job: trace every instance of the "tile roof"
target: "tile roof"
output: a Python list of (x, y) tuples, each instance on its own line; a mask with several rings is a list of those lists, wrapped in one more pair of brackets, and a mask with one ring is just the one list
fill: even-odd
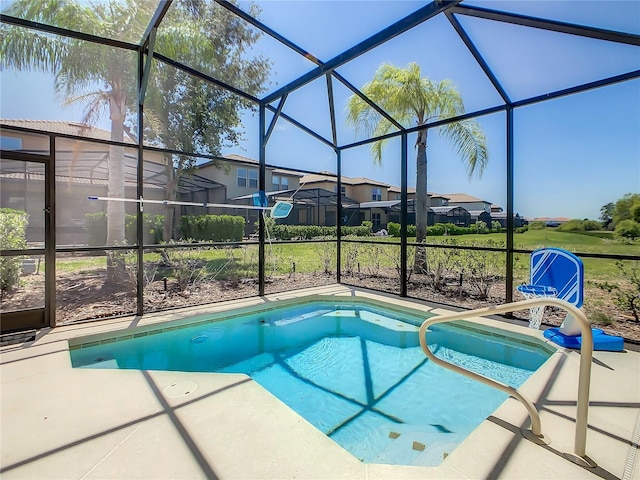
[[(107, 140), (111, 140), (111, 132), (107, 130), (85, 124), (79, 122), (63, 121), (34, 120), (16, 119), (0, 119), (0, 123), (5, 125), (32, 129), (61, 134), (79, 136), (94, 139)], [(137, 142), (137, 140), (131, 137), (125, 132), (125, 142)]]
[[(342, 183), (348, 185), (357, 185), (366, 184), (387, 187), (391, 187), (391, 185), (364, 177), (350, 177), (342, 176)], [(337, 182), (337, 175), (315, 174), (309, 174), (303, 176), (301, 179), (301, 183), (307, 184), (321, 182)]]
[(448, 194), (430, 194), (433, 196), (438, 196), (448, 198), (450, 202), (455, 203), (469, 203), (476, 202), (491, 203), (486, 201), (470, 195), (463, 193), (450, 193), (452, 194), (446, 193)]
[[(401, 188), (396, 186), (392, 186), (390, 187), (389, 187), (388, 191), (392, 193), (401, 193)], [(407, 187), (407, 193), (412, 194), (416, 193), (416, 191), (415, 187)]]

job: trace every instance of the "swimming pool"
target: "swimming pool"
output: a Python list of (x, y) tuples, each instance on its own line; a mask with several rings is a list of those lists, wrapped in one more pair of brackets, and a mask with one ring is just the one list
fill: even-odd
[[(403, 310), (370, 301), (312, 299), (308, 301), (229, 313), (218, 316), (130, 331), (120, 336), (77, 339), (70, 345), (72, 365), (81, 368), (123, 368), (153, 370), (169, 370), (247, 374), (340, 445), (365, 462), (428, 466), (438, 465), (460, 442), (506, 399), (507, 395), (429, 363), (418, 345), (418, 327), (425, 317), (425, 313)], [(454, 325), (436, 326), (428, 338), (437, 355), (515, 387), (521, 385), (552, 353), (552, 349), (527, 338), (508, 338), (500, 331), (461, 322)]]

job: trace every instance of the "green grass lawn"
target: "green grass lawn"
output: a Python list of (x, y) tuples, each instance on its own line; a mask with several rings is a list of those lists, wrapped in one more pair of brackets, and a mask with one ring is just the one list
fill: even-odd
[[(530, 230), (524, 233), (514, 235), (514, 248), (519, 249), (526, 249), (533, 250), (544, 247), (558, 247), (576, 253), (616, 254), (640, 256), (640, 244), (623, 244), (614, 242), (612, 237), (607, 231), (603, 237), (597, 235), (566, 232), (562, 232), (547, 228), (542, 230)], [(614, 260), (602, 259), (582, 258), (585, 268), (585, 280), (589, 281), (614, 279), (620, 276), (619, 270)], [(506, 243), (506, 234), (493, 234), (479, 235), (474, 234), (455, 237), (431, 237), (427, 240), (431, 243), (440, 243), (448, 241), (447, 238), (455, 238), (459, 244), (486, 244), (490, 241)], [(516, 254), (516, 273), (528, 272), (528, 254)]]
[[(335, 257), (336, 245), (331, 242), (291, 243), (274, 243), (265, 245), (267, 263), (265, 267), (267, 275), (291, 273), (293, 269), (300, 273), (335, 271), (336, 267)], [(640, 244), (628, 245), (615, 243), (606, 231), (604, 237), (595, 235), (563, 232), (550, 229), (528, 231), (514, 236), (514, 248), (534, 250), (543, 247), (558, 247), (574, 252), (640, 255)], [(342, 267), (365, 270), (373, 274), (379, 267), (396, 267), (400, 238), (372, 237), (368, 239), (389, 243), (389, 246), (373, 244), (346, 242), (342, 244)], [(257, 276), (258, 245), (248, 245), (238, 248), (198, 249), (197, 257), (206, 263), (206, 269), (211, 274), (233, 266), (237, 275)], [(447, 243), (454, 242), (459, 245), (505, 245), (507, 236), (503, 233), (428, 237), (428, 243)], [(584, 258), (586, 280), (607, 280), (619, 277), (620, 273), (613, 260)], [(57, 268), (59, 272), (87, 271), (105, 268), (106, 257), (64, 257), (57, 260)], [(529, 254), (515, 254), (515, 280), (526, 281), (529, 269)], [(177, 258), (194, 255), (195, 250), (169, 249), (171, 256)], [(152, 264), (160, 259), (159, 253), (145, 253), (145, 263)], [(131, 253), (129, 261), (135, 265), (135, 254)], [(410, 243), (416, 239), (410, 238)]]

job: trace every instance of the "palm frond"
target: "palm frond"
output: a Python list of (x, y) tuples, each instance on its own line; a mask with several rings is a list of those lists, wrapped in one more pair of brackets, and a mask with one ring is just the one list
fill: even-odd
[(466, 165), (469, 178), (473, 178), (474, 172), (480, 178), (485, 169), (488, 161), (487, 139), (483, 130), (478, 122), (471, 120), (465, 120), (463, 121), (451, 123), (441, 127), (444, 137), (451, 141), (456, 148), (456, 152), (460, 158)]

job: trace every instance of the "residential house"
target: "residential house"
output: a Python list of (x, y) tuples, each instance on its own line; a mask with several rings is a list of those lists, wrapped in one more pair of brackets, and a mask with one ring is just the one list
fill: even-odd
[[(473, 196), (464, 193), (440, 194), (430, 193), (429, 195), (431, 200), (436, 200), (436, 203), (431, 202), (429, 206), (457, 206), (465, 208), (468, 211), (484, 211), (490, 214), (491, 212), (491, 203)], [(443, 198), (446, 199), (446, 203), (440, 204)]]
[[(110, 131), (74, 122), (1, 119), (2, 129), (0, 136), (1, 149), (10, 152), (24, 152), (43, 156), (53, 154), (55, 161), (56, 242), (58, 246), (88, 244), (87, 215), (107, 211), (108, 201), (92, 201), (88, 197), (109, 197), (109, 161), (115, 150), (123, 159), (124, 198), (137, 199), (138, 148), (133, 138), (125, 134), (125, 143), (132, 143), (131, 147), (114, 147), (99, 141), (110, 141)], [(27, 241), (36, 243), (44, 241), (44, 214), (45, 171), (44, 163), (11, 159), (11, 153), (7, 153), (3, 158), (0, 176), (2, 181), (1, 206), (25, 211), (30, 215), (27, 230)], [(151, 200), (166, 200), (166, 161), (164, 155), (154, 152), (146, 152), (143, 164), (144, 186), (144, 198)], [(186, 193), (201, 189), (221, 189), (222, 185), (212, 183), (194, 176), (180, 183), (178, 193)], [(164, 213), (165, 205), (147, 204), (144, 212), (154, 214)], [(49, 136), (35, 131), (43, 131), (61, 135), (81, 137), (77, 138), (55, 137), (54, 152), (50, 152), (51, 146)], [(137, 203), (129, 202), (124, 205), (126, 214), (136, 214)]]
[[(254, 194), (259, 191), (259, 161), (235, 153), (201, 164), (197, 168), (197, 174), (213, 182), (224, 185), (226, 196), (219, 203), (246, 205), (252, 205)], [(265, 190), (268, 195), (284, 192), (298, 190), (301, 174), (293, 171), (266, 166)], [(248, 209), (229, 209), (209, 209), (209, 213), (239, 215), (245, 217), (245, 231), (247, 235), (254, 232), (259, 216), (259, 211)], [(186, 209), (184, 213), (194, 213), (192, 206), (190, 209)]]
[[(507, 228), (507, 212), (495, 212), (491, 214), (492, 217), (492, 221), (496, 221), (499, 222), (502, 228)], [(514, 229), (528, 224), (528, 221), (517, 213), (515, 213), (513, 217), (513, 223)]]
[[(387, 196), (388, 200), (401, 200), (401, 188), (396, 186), (389, 187)], [(415, 199), (416, 191), (415, 187), (407, 187), (407, 197), (409, 201)]]
[[(363, 177), (347, 177), (343, 176), (341, 180), (341, 195), (359, 205), (356, 209), (353, 204), (346, 208), (343, 217), (343, 223), (347, 225), (358, 225), (365, 221), (371, 221), (374, 226), (374, 230), (379, 229), (386, 225), (388, 221), (388, 212), (384, 203), (376, 202), (387, 202), (391, 185)], [(337, 195), (337, 176), (326, 172), (306, 175), (300, 180), (301, 190), (318, 188), (332, 192)]]
[(484, 210), (469, 210), (470, 218), (471, 225), (477, 222), (484, 222), (489, 229), (492, 224), (492, 213), (489, 213)]
[(438, 223), (449, 223), (464, 227), (468, 227), (471, 222), (471, 216), (468, 210), (462, 207), (453, 205), (447, 206), (429, 207), (428, 220), (428, 225), (432, 225)]
[[(58, 216), (57, 240), (59, 245), (87, 244), (86, 214), (106, 211), (107, 201), (89, 201), (89, 196), (108, 196), (109, 155), (114, 147), (102, 142), (110, 140), (110, 132), (80, 123), (57, 121), (2, 120), (3, 129), (0, 138), (2, 149), (48, 155), (50, 146), (49, 136), (40, 131), (82, 138), (55, 138), (56, 191), (56, 207), (65, 214)], [(232, 154), (199, 164), (194, 171), (183, 173), (179, 183), (177, 200), (188, 202), (251, 205), (259, 186), (259, 161), (244, 156)], [(265, 190), (271, 201), (280, 200), (291, 201), (294, 205), (293, 211), (282, 223), (332, 225), (337, 224), (337, 177), (330, 173), (308, 174), (266, 166)], [(342, 224), (358, 225), (365, 221), (372, 221), (375, 230), (386, 227), (388, 222), (400, 223), (401, 191), (399, 187), (364, 177), (343, 177), (340, 194), (343, 210)], [(34, 242), (43, 237), (44, 166), (40, 163), (3, 159), (2, 180), (2, 206), (25, 210), (30, 214), (28, 240)], [(463, 193), (441, 194), (429, 192), (428, 224), (447, 223), (466, 225), (479, 220), (491, 225), (491, 211), (504, 226), (506, 217), (496, 205)], [(174, 172), (168, 164), (172, 159), (169, 154), (146, 150), (143, 165), (144, 199), (167, 200), (167, 185)], [(126, 135), (125, 143), (131, 143), (131, 147), (115, 147), (123, 150), (125, 198), (137, 199), (138, 147), (135, 138)], [(176, 226), (180, 215), (205, 213), (204, 208), (196, 206), (169, 207), (159, 204), (146, 204), (144, 212), (154, 214), (174, 213)], [(205, 212), (243, 215), (246, 219), (246, 234), (252, 232), (259, 213), (249, 209), (208, 208)], [(415, 188), (408, 187), (407, 223), (415, 223)], [(133, 201), (125, 205), (127, 214), (135, 214), (137, 206)], [(516, 214), (515, 224), (520, 227), (525, 221)]]

